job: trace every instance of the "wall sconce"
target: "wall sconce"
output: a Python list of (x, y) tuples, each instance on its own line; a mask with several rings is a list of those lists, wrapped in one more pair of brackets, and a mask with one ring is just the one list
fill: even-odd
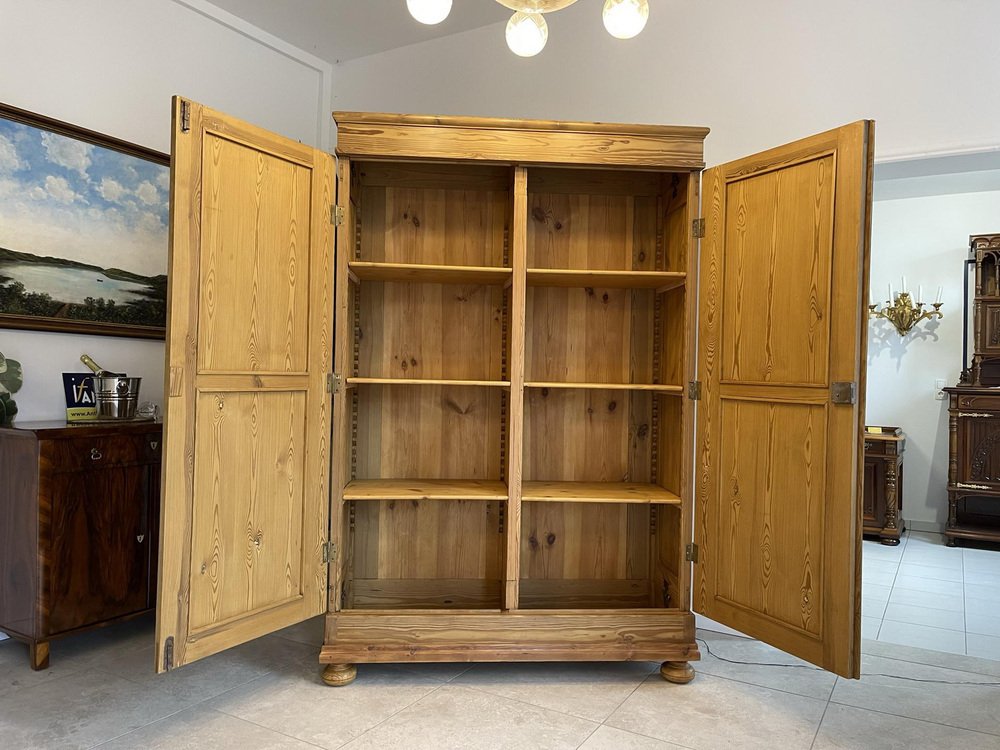
[(906, 289), (905, 275), (902, 279), (902, 290), (894, 297), (891, 282), (888, 287), (889, 297), (882, 308), (878, 310), (878, 306), (873, 300), (869, 305), (869, 318), (885, 318), (894, 326), (900, 336), (905, 336), (920, 321), (926, 319), (943, 318), (943, 313), (939, 312), (943, 304), (941, 300), (943, 288), (939, 285), (935, 302), (931, 304), (934, 310), (924, 310), (925, 303), (921, 300), (922, 296), (922, 286), (918, 286), (917, 301), (913, 301), (911, 294)]

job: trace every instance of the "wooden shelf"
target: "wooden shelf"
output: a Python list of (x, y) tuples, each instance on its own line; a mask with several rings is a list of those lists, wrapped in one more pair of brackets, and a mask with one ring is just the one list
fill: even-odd
[(512, 269), (500, 267), (434, 265), (422, 264), (388, 263), (354, 261), (349, 263), (349, 271), (360, 281), (409, 282), (453, 284), (503, 285), (512, 280)]
[(616, 383), (572, 382), (550, 382), (530, 381), (525, 383), (525, 387), (530, 388), (575, 389), (619, 390), (653, 391), (674, 394), (680, 394), (684, 391), (682, 386), (661, 384), (638, 384)]
[(392, 378), (352, 377), (346, 379), (348, 387), (356, 385), (442, 385), (495, 387), (510, 388), (510, 381), (470, 380), (448, 379), (414, 379)]
[(343, 496), (345, 500), (438, 500), (461, 499), (488, 500), (506, 500), (508, 496), (506, 485), (500, 481), (472, 480), (460, 479), (448, 480), (408, 479), (356, 480), (349, 483), (344, 490)]
[(608, 482), (559, 482), (525, 481), (522, 486), (522, 501), (541, 502), (625, 503), (639, 503), (680, 504), (679, 496), (655, 484)]
[(628, 288), (639, 289), (655, 289), (659, 291), (665, 291), (684, 285), (687, 276), (683, 272), (607, 270), (584, 270), (529, 268), (527, 272), (527, 282), (528, 286), (575, 287)]

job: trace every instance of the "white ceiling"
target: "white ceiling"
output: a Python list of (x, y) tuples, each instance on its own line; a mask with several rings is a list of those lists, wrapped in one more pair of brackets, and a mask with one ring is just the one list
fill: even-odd
[(415, 21), (409, 14), (404, 0), (210, 0), (213, 4), (290, 43), (331, 63), (376, 53), (506, 20), (511, 12), (492, 0), (455, 0), (451, 13), (445, 21), (435, 26), (426, 26)]

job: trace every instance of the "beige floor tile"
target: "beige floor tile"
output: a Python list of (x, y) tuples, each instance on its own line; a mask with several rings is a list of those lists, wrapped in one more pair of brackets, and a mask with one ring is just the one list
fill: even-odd
[(324, 637), (325, 615), (321, 615), (310, 619), (276, 632), (275, 635), (295, 641), (319, 647), (323, 645)]
[(879, 631), (877, 640), (964, 655), (966, 651), (966, 634), (964, 630), (953, 630), (884, 619)]
[(132, 651), (103, 663), (102, 669), (144, 686), (154, 687), (199, 702), (214, 697), (272, 671), (291, 671), (299, 673), (306, 668), (311, 669), (318, 675), (321, 670), (318, 660), (318, 648), (282, 638), (265, 637), (241, 645), (162, 674), (155, 674), (153, 646)]
[(1000, 745), (1000, 737), (857, 708), (831, 704), (827, 710), (812, 750), (901, 750), (959, 748), (963, 750), (996, 750)]
[(638, 735), (608, 726), (601, 726), (580, 746), (579, 750), (673, 750), (684, 746)]
[(96, 750), (315, 750), (315, 746), (222, 713), (201, 706), (197, 706), (126, 734), (107, 743), (99, 745)]
[(9, 692), (22, 690), (51, 683), (56, 680), (66, 679), (82, 670), (84, 666), (62, 659), (50, 659), (50, 667), (45, 670), (35, 671), (30, 668), (28, 658), (28, 648), (26, 644), (11, 639), (0, 642), (0, 699)]
[(322, 684), (320, 670), (302, 666), (296, 671), (290, 664), (285, 671), (266, 675), (213, 699), (207, 704), (216, 710), (324, 748), (338, 748), (426, 695), (443, 684), (440, 680), (388, 666), (376, 665), (359, 665), (357, 681), (340, 689)]
[(811, 744), (827, 703), (823, 701), (703, 674), (687, 685), (672, 685), (652, 676), (605, 722), (609, 726), (702, 750), (716, 750), (720, 748), (806, 750)]
[(866, 641), (863, 646), (863, 651), (866, 656), (878, 656), (889, 659), (945, 668), (963, 672), (969, 672), (994, 678), (994, 681), (1000, 680), (1000, 662), (992, 660), (954, 654), (878, 641)]
[[(827, 700), (832, 692), (836, 679), (834, 675), (758, 641), (700, 631), (697, 636), (709, 645), (707, 650), (701, 642), (702, 659), (692, 665), (697, 672), (731, 679), (823, 700)], [(731, 661), (790, 665), (786, 667), (735, 664)]]
[(168, 716), (190, 706), (193, 702), (160, 690), (148, 687), (139, 688), (136, 684), (117, 676), (96, 670), (76, 672), (72, 678), (50, 682), (28, 689), (10, 692), (0, 697), (0, 746), (20, 750), (39, 748), (88, 748)]
[(449, 684), (440, 688), (347, 745), (344, 750), (385, 750), (392, 748), (411, 750), (543, 750), (570, 750), (578, 747), (600, 726), (593, 722), (487, 693), (476, 689)]
[(659, 665), (645, 662), (619, 662), (615, 663), (554, 663), (478, 664), (455, 680), (454, 684), (472, 687), (497, 695), (598, 722), (604, 721)]
[(858, 680), (838, 680), (832, 696), (832, 702), (863, 708), (877, 707), (887, 713), (993, 734), (1000, 734), (1000, 687), (978, 687), (974, 685), (951, 685), (895, 679), (876, 675), (883, 674), (927, 680), (955, 682), (988, 682), (997, 680), (988, 676), (872, 656), (862, 656), (862, 678)]

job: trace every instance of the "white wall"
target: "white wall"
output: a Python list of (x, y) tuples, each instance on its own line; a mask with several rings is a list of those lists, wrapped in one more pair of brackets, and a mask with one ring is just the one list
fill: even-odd
[(908, 437), (904, 457), (904, 517), (914, 529), (943, 529), (947, 516), (948, 428), (947, 400), (935, 400), (935, 379), (943, 378), (949, 386), (957, 383), (962, 367), (962, 262), (967, 256), (969, 234), (1000, 232), (1000, 190), (989, 191), (875, 200), (873, 214), (871, 283), (879, 303), (888, 296), (887, 284), (898, 290), (902, 272), (912, 292), (922, 283), (926, 296), (932, 295), (939, 284), (944, 286), (944, 318), (938, 323), (921, 322), (910, 334), (901, 338), (887, 321), (878, 321), (869, 328), (867, 423), (900, 425)]
[[(329, 146), (331, 66), (199, 0), (0, 0), (0, 101), (166, 152), (170, 144), (170, 97), (177, 93), (314, 146)], [(120, 338), (0, 330), (0, 350), (24, 365), (25, 385), (17, 395), (21, 421), (64, 417), (65, 409), (60, 372), (82, 370), (78, 356), (85, 351), (110, 368), (143, 377), (141, 399), (163, 402), (163, 343)]]
[(834, 4), (796, 0), (654, 0), (647, 29), (628, 43), (612, 39), (602, 28), (599, 3), (588, 0), (551, 16), (549, 45), (537, 58), (519, 59), (506, 49), (501, 24), (338, 64), (334, 108), (399, 112), (594, 120), (711, 126), (706, 148), (709, 164), (723, 161), (860, 118), (876, 118), (879, 157), (1000, 146), (1000, 96), (1000, 68), (995, 59), (995, 31), (1000, 24), (1000, 4), (993, 0), (840, 0)]

